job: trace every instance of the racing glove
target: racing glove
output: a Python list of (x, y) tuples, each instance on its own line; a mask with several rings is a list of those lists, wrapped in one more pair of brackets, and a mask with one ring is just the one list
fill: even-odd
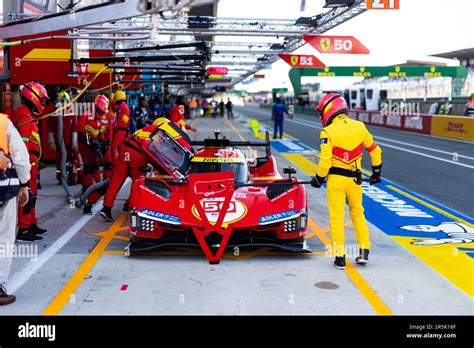
[(99, 150), (100, 146), (99, 142), (96, 140), (90, 140), (89, 143), (90, 148), (94, 150)]
[(107, 141), (105, 141), (101, 140), (100, 143), (100, 151), (102, 155), (105, 155), (109, 147), (109, 145)]
[(311, 186), (316, 188), (320, 188), (324, 182), (325, 178), (326, 177), (320, 177), (316, 175), (316, 176), (312, 178), (311, 182)]
[(370, 185), (373, 185), (381, 182), (381, 174), (382, 164), (378, 165), (380, 166), (372, 166), (373, 172), (373, 173), (370, 177)]

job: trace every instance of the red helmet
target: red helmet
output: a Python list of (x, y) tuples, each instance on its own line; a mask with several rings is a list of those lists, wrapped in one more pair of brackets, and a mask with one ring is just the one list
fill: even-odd
[(316, 113), (321, 119), (323, 127), (329, 125), (334, 117), (340, 114), (347, 113), (347, 104), (344, 98), (340, 94), (336, 93), (328, 93), (322, 98), (314, 109)]
[(94, 105), (95, 107), (95, 112), (96, 112), (98, 116), (102, 116), (108, 111), (109, 105), (109, 101), (107, 97), (103, 95), (98, 95), (95, 99)]
[(23, 87), (20, 92), (21, 97), (25, 99), (30, 102), (34, 110), (30, 110), (35, 114), (42, 114), (45, 105), (49, 98), (47, 92), (45, 88), (42, 84), (35, 82), (27, 82)]

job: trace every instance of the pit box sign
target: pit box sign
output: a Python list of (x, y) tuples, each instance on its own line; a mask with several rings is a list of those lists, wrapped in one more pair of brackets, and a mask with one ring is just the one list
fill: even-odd
[(224, 76), (228, 74), (228, 68), (224, 67), (208, 67), (208, 75), (217, 75)]
[(326, 65), (318, 59), (313, 55), (307, 55), (285, 54), (279, 54), (279, 57), (292, 67), (297, 68), (324, 68)]
[(367, 0), (367, 9), (376, 10), (399, 10), (400, 8), (400, 0)]
[(368, 54), (370, 53), (369, 49), (362, 44), (359, 40), (352, 36), (338, 36), (316, 35), (304, 35), (304, 40), (317, 50), (319, 52), (325, 54)]

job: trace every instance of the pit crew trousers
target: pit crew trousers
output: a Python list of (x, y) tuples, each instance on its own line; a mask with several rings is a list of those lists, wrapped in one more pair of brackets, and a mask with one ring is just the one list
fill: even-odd
[(12, 260), (12, 255), (10, 251), (12, 250), (16, 236), (17, 205), (17, 199), (15, 198), (9, 200), (3, 208), (0, 208), (0, 251), (1, 249), (0, 258), (0, 285), (6, 282), (9, 276)]
[(283, 134), (283, 127), (284, 119), (284, 115), (276, 115), (274, 121), (274, 138), (277, 138), (277, 134), (279, 133), (279, 137), (282, 138)]
[[(94, 183), (94, 179), (98, 180), (97, 179), (97, 172), (99, 168), (99, 157), (97, 151), (89, 146), (88, 144), (84, 143), (79, 143), (79, 149), (81, 156), (83, 164), (83, 168), (81, 181), (83, 188), (83, 192)], [(100, 171), (98, 174), (100, 182)]]
[(18, 228), (28, 228), (30, 225), (37, 224), (36, 209), (37, 183), (38, 185), (38, 164), (36, 159), (33, 161), (36, 163), (31, 165), (29, 187), (32, 194), (29, 198), (28, 203), (21, 207), (18, 207)]
[(362, 186), (355, 183), (354, 178), (331, 174), (327, 178), (327, 194), (330, 222), (330, 232), (332, 244), (331, 247), (333, 256), (341, 256), (345, 255), (344, 220), (345, 206), (346, 200), (348, 204), (351, 218), (355, 231), (356, 238), (359, 248), (366, 249), (370, 249), (371, 245), (369, 239), (369, 232), (366, 220), (364, 214), (364, 209), (362, 203)]
[(114, 168), (109, 186), (104, 199), (104, 206), (111, 208), (113, 207), (116, 197), (127, 176), (131, 176), (132, 180), (140, 178), (143, 174), (140, 170), (140, 168), (146, 165), (148, 161), (144, 153), (136, 150), (124, 144), (121, 144), (119, 150), (119, 154), (114, 164)]

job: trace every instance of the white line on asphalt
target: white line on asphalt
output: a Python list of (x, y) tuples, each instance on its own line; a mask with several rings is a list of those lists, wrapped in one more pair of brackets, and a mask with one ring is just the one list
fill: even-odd
[(474, 157), (465, 156), (465, 155), (458, 154), (455, 152), (450, 152), (431, 148), (414, 144), (395, 140), (379, 136), (373, 136), (373, 138), (391, 142), (408, 146), (413, 147), (424, 149), (430, 151), (446, 154), (453, 156), (456, 154), (458, 158), (463, 158), (471, 160), (474, 160)]
[[(35, 261), (31, 260), (18, 271), (11, 276), (9, 280), (5, 283), (5, 287), (8, 289), (9, 293), (14, 293), (30, 279), (42, 266), (64, 246), (65, 246), (70, 239), (83, 227), (101, 210), (101, 204), (97, 204), (92, 210), (92, 215), (83, 216), (49, 247), (45, 251), (41, 253)], [(128, 177), (123, 186), (124, 188), (131, 181)]]
[[(442, 158), (430, 155), (424, 153), (418, 152), (403, 148), (399, 146), (390, 145), (385, 143), (382, 143), (377, 141), (378, 144), (391, 148), (401, 151), (410, 153), (429, 158), (449, 163), (469, 168), (474, 169), (474, 166), (469, 165), (455, 161), (449, 160)], [(318, 129), (322, 129), (322, 127), (316, 125), (311, 123), (306, 123), (298, 121), (293, 119), (290, 119), (286, 121), (292, 122), (308, 127), (310, 127)], [(375, 140), (376, 139), (381, 137), (374, 136)], [(453, 155), (453, 152), (448, 154)]]

